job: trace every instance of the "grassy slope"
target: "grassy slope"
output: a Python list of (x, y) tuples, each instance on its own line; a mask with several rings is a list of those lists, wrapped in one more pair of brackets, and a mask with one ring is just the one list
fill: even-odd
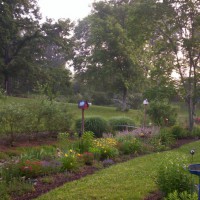
[[(118, 116), (125, 117), (129, 117), (133, 119), (138, 124), (140, 124), (140, 122), (143, 117), (143, 113), (142, 111), (134, 110), (131, 109), (127, 112), (116, 111), (116, 109), (115, 107), (97, 106), (93, 105), (88, 108), (90, 109), (85, 110), (85, 117), (95, 116), (99, 116), (107, 120), (107, 119), (111, 119), (109, 118)], [(20, 98), (16, 97), (7, 97), (4, 102), (7, 103), (21, 103), (25, 104), (31, 101), (31, 102), (38, 101), (37, 99)], [(81, 109), (78, 108), (77, 104), (70, 103), (66, 103), (66, 105), (69, 110), (69, 111), (73, 113), (74, 119), (81, 118)]]
[[(141, 112), (140, 114), (140, 111), (133, 110), (131, 109), (127, 112), (125, 112), (117, 111), (115, 107), (98, 106), (93, 105), (89, 107), (90, 108), (84, 111), (85, 117), (96, 116), (100, 116), (104, 118), (105, 119), (109, 119), (109, 118), (118, 116), (134, 118), (137, 122), (143, 116)], [(71, 104), (67, 104), (68, 109), (73, 112), (75, 116), (75, 118), (77, 118), (81, 117), (81, 109), (78, 109), (77, 104)]]
[[(99, 106), (91, 105), (88, 110), (85, 110), (85, 117), (95, 116), (99, 116), (107, 120), (108, 119), (112, 118), (110, 117), (115, 117), (119, 116), (123, 117), (129, 117), (133, 119), (137, 125), (140, 125), (142, 123), (144, 115), (143, 110), (134, 110), (130, 109), (128, 112), (124, 112), (116, 111), (116, 108), (114, 107)], [(188, 120), (187, 113), (187, 109), (184, 103), (174, 103), (173, 106), (177, 109), (178, 115), (178, 121), (183, 124)], [(78, 109), (77, 104), (67, 103), (66, 105), (69, 110), (69, 111), (73, 113), (74, 119), (81, 118), (81, 111), (82, 110)], [(13, 97), (8, 97), (6, 100), (6, 102), (22, 103), (26, 104), (28, 102), (33, 101), (37, 101), (37, 99), (32, 99)], [(199, 116), (200, 114), (200, 110), (197, 109), (197, 116)]]
[(178, 157), (184, 155), (186, 155), (191, 162), (191, 155), (189, 154), (190, 150), (194, 148), (196, 151), (194, 158), (193, 163), (197, 163), (200, 162), (200, 141), (184, 145), (184, 146), (178, 149), (168, 152), (157, 153), (136, 158), (127, 162), (115, 165), (111, 167), (97, 172), (96, 174), (88, 176), (79, 180), (68, 183), (63, 186), (56, 189), (38, 198), (38, 200), (67, 200), (77, 200), (104, 199), (115, 200), (113, 199), (137, 200), (141, 200), (146, 196), (152, 191), (156, 190), (156, 186), (154, 182), (154, 178), (156, 174), (156, 171), (159, 165), (166, 156), (171, 157)]

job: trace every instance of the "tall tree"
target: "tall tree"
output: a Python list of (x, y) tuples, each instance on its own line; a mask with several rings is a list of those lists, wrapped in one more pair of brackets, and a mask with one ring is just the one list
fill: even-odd
[[(141, 6), (139, 7), (138, 12), (141, 12), (144, 8), (148, 8), (149, 12), (143, 12), (143, 19), (145, 19), (146, 23), (152, 24), (153, 29), (152, 30), (153, 36), (149, 45), (154, 54), (154, 58), (153, 56), (151, 61), (165, 59), (168, 64), (168, 69), (170, 68), (177, 72), (179, 79), (177, 80), (178, 86), (188, 106), (189, 122), (189, 129), (192, 130), (194, 121), (195, 107), (197, 103), (197, 94), (200, 81), (199, 69), (200, 57), (200, 2), (197, 0), (165, 0), (161, 1), (151, 0), (142, 0)], [(163, 66), (162, 64), (159, 66)]]
[(139, 66), (136, 57), (136, 46), (133, 39), (129, 37), (128, 32), (128, 25), (127, 25), (129, 1), (115, 1), (103, 2), (104, 1), (93, 4), (93, 13), (79, 23), (75, 30), (75, 36), (77, 43), (76, 55), (74, 61), (75, 70), (89, 81), (99, 84), (104, 85), (104, 88), (109, 89), (118, 93), (120, 92), (122, 97), (122, 110), (127, 109), (127, 100), (128, 92), (143, 74), (142, 70)]
[[(1, 74), (4, 78), (4, 87), (9, 95), (11, 88), (11, 78), (17, 79), (19, 80), (20, 75), (27, 74), (22, 71), (28, 71), (28, 68), (42, 69), (42, 67), (64, 67), (67, 60), (71, 59), (72, 53), (72, 40), (70, 40), (70, 32), (73, 26), (70, 20), (60, 20), (56, 22), (49, 19), (44, 24), (40, 24), (40, 19), (41, 19), (38, 6), (37, 5), (37, 0), (0, 0), (0, 70)], [(21, 79), (25, 81), (25, 76)], [(36, 70), (29, 70), (30, 72)]]
[(9, 94), (9, 79), (11, 74), (15, 73), (19, 71), (21, 65), (25, 65), (26, 61), (23, 56), (21, 56), (22, 49), (28, 45), (29, 41), (38, 36), (39, 22), (40, 17), (39, 12), (39, 8), (38, 8), (35, 0), (1, 0), (0, 3), (0, 44), (1, 42), (0, 51), (0, 70), (4, 77), (4, 85), (5, 89)]

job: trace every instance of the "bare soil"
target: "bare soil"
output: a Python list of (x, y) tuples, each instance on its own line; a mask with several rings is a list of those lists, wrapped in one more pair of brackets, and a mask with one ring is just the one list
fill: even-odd
[[(44, 183), (44, 181), (42, 181), (42, 177), (37, 179), (37, 181), (35, 185), (34, 186), (34, 191), (27, 193), (22, 196), (14, 196), (13, 194), (12, 200), (30, 200), (35, 198), (43, 194), (68, 182), (79, 179), (90, 174), (91, 174), (95, 173), (98, 169), (92, 166), (86, 166), (76, 172), (70, 173), (64, 174), (66, 173), (61, 173), (53, 175), (52, 175), (51, 179), (53, 180), (48, 183)], [(33, 146), (48, 144), (53, 144), (57, 141), (54, 139), (47, 140), (46, 138), (46, 141), (31, 141), (27, 142), (15, 143), (15, 146)], [(159, 191), (155, 191), (150, 194), (143, 200), (160, 200), (162, 199), (162, 195)], [(177, 141), (173, 148), (177, 148), (183, 145), (197, 140), (193, 139), (182, 139)], [(6, 146), (0, 144), (0, 151), (5, 151), (11, 148), (11, 147)], [(14, 150), (15, 148), (16, 147), (12, 147)]]

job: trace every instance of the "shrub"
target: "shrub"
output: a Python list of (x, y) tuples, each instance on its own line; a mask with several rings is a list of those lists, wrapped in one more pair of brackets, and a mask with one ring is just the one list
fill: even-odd
[[(119, 152), (117, 148), (116, 149), (117, 141), (113, 138), (100, 138), (102, 139), (98, 139), (94, 140), (94, 144), (93, 146), (95, 147), (91, 148), (90, 147), (90, 152), (94, 153), (94, 154), (98, 152), (99, 152), (101, 160), (102, 159), (113, 158), (117, 156), (118, 154), (119, 156)], [(96, 152), (93, 152), (94, 151)]]
[(168, 147), (169, 147), (173, 145), (175, 141), (175, 139), (171, 132), (169, 128), (164, 128), (159, 130), (161, 131), (156, 135), (155, 135), (150, 139), (150, 143), (153, 144), (157, 151), (158, 150), (165, 150), (167, 146)]
[(178, 125), (174, 125), (176, 126), (172, 126), (170, 130), (175, 139), (180, 139), (186, 137), (188, 134), (186, 130), (182, 127)]
[[(100, 138), (101, 136), (102, 138), (103, 133), (107, 131), (108, 130), (108, 126), (107, 121), (100, 117), (88, 117), (90, 118), (85, 118), (84, 125), (85, 131), (89, 131), (93, 132), (95, 136)], [(75, 128), (77, 132), (80, 132), (81, 130), (82, 119), (77, 119), (75, 123)]]
[(94, 158), (94, 154), (90, 152), (85, 152), (82, 154), (82, 158), (85, 164), (88, 165), (92, 165)]
[(73, 118), (73, 116), (72, 115), (64, 104), (56, 104), (55, 102), (49, 106), (51, 107), (50, 110), (47, 106), (49, 112), (49, 116), (47, 115), (46, 114), (45, 121), (45, 126), (46, 130), (55, 131), (63, 131), (70, 130), (71, 125)]
[(175, 191), (169, 194), (168, 195), (164, 200), (198, 200), (198, 196), (197, 193), (195, 193), (191, 194), (186, 191), (179, 193), (175, 190)]
[(114, 131), (121, 131), (125, 130), (125, 127), (120, 127), (120, 125), (135, 125), (134, 121), (130, 118), (126, 117), (114, 117), (108, 120), (110, 121), (108, 121), (110, 128)]
[(61, 172), (65, 172), (63, 171), (67, 170), (71, 171), (77, 168), (78, 166), (77, 154), (76, 153), (74, 150), (69, 150), (68, 152), (64, 153), (60, 159), (61, 164), (62, 164), (61, 168)]
[(191, 134), (193, 137), (200, 137), (200, 127), (194, 127)]
[(16, 138), (16, 133), (29, 133), (45, 131), (61, 131), (70, 129), (72, 118), (71, 114), (68, 112), (67, 108), (62, 105), (51, 102), (46, 100), (30, 102), (24, 105), (24, 104), (15, 103), (3, 104), (0, 109), (0, 133), (9, 135), (10, 139), (10, 144), (13, 145), (13, 143)]
[(149, 150), (149, 152), (153, 151), (158, 152), (163, 151), (167, 149), (169, 149), (164, 145), (162, 144), (161, 139), (161, 138), (154, 136), (151, 138), (150, 137), (149, 143), (145, 146), (145, 150), (148, 152)]
[(160, 166), (158, 170), (156, 181), (159, 188), (164, 194), (166, 196), (171, 193), (177, 190), (178, 193), (185, 191), (189, 192), (191, 189), (191, 177), (188, 171), (187, 166), (185, 163), (187, 163), (187, 161), (185, 157), (179, 157), (181, 156), (177, 154), (174, 158), (170, 158), (166, 157), (165, 159), (166, 159)]
[(0, 112), (0, 128), (1, 132), (8, 134), (9, 134), (10, 138), (10, 144), (12, 145), (15, 139), (16, 135), (16, 133), (19, 133), (25, 131), (25, 126), (24, 122), (27, 116), (28, 112), (22, 104), (10, 103), (12, 104), (6, 104), (1, 107)]
[(88, 149), (93, 146), (94, 133), (90, 131), (86, 131), (88, 132), (84, 132), (84, 133), (80, 139), (78, 141), (79, 145), (78, 143), (79, 146), (77, 147), (80, 149), (78, 149), (80, 153), (86, 152), (90, 150)]
[(72, 120), (72, 116), (68, 111), (67, 107), (66, 107), (61, 104), (56, 104), (56, 102), (45, 100), (39, 100), (39, 101), (29, 104), (28, 107), (30, 115), (29, 118), (29, 127), (30, 131), (56, 131), (62, 131), (70, 129), (71, 124)]
[(134, 154), (140, 152), (142, 147), (141, 142), (136, 138), (130, 135), (126, 135), (126, 136), (118, 138), (119, 145), (118, 146), (119, 151), (120, 151), (124, 154)]
[(155, 125), (162, 126), (171, 126), (175, 124), (177, 115), (176, 109), (171, 107), (168, 102), (164, 101), (151, 101), (147, 110), (147, 114), (148, 114)]

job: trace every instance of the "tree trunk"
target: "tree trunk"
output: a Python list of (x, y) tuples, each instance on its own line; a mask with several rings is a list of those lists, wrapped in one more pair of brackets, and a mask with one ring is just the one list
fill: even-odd
[(122, 106), (122, 111), (126, 111), (127, 109), (127, 96), (128, 92), (127, 88), (124, 87), (123, 93)]
[(187, 101), (188, 105), (189, 120), (189, 128), (188, 126), (190, 133), (193, 129), (194, 121), (194, 112), (195, 106), (194, 105), (193, 98), (192, 97), (188, 97), (188, 103)]
[(10, 93), (9, 86), (9, 75), (6, 73), (4, 73), (4, 90), (5, 90), (7, 95), (11, 94)]

